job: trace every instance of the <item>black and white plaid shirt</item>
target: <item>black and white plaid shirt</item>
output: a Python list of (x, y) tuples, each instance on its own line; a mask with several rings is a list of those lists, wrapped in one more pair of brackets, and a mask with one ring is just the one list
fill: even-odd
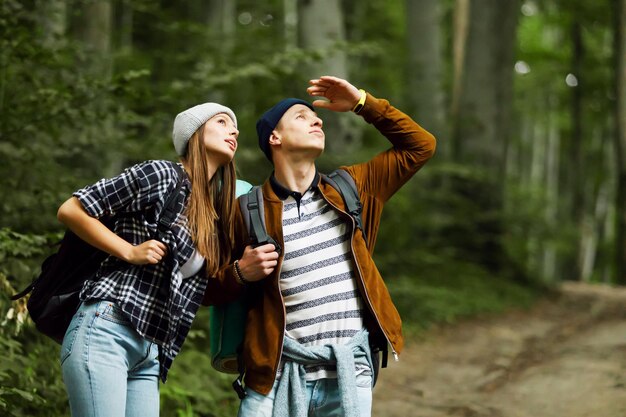
[[(159, 239), (168, 246), (168, 254), (163, 261), (155, 265), (131, 265), (111, 255), (104, 261), (94, 279), (86, 282), (81, 292), (81, 300), (107, 300), (115, 302), (125, 312), (140, 335), (160, 346), (161, 381), (165, 382), (169, 368), (180, 349), (188, 333), (203, 296), (207, 283), (204, 267), (192, 277), (183, 278), (179, 268), (193, 255), (194, 247), (188, 227), (184, 209), (191, 185), (189, 179), (185, 176), (177, 203), (177, 216), (173, 226)], [(137, 245), (156, 237), (157, 225), (167, 194), (176, 187), (178, 174), (169, 161), (147, 161), (129, 168), (114, 178), (101, 180), (74, 193), (90, 216), (98, 218), (117, 215), (113, 230), (116, 234), (132, 244)]]

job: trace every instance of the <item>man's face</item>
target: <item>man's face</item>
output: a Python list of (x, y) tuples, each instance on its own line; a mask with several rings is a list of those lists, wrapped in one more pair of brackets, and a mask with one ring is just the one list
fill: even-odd
[(323, 123), (316, 113), (307, 106), (300, 104), (296, 104), (286, 111), (277, 126), (271, 139), (279, 139), (282, 152), (303, 152), (314, 158), (318, 156), (323, 152), (325, 143), (325, 136), (322, 127)]

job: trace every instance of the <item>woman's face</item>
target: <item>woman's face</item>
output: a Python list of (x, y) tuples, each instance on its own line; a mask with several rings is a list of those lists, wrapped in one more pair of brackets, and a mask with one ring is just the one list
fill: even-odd
[(237, 140), (239, 133), (234, 123), (230, 117), (223, 112), (214, 116), (205, 123), (203, 133), (205, 149), (209, 152), (210, 155), (216, 157), (219, 165), (225, 165), (233, 159), (237, 148)]

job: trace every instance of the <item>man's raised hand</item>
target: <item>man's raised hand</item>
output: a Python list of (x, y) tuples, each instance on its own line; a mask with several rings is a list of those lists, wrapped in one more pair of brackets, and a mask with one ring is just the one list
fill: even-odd
[(307, 88), (307, 92), (312, 96), (323, 97), (328, 100), (315, 100), (312, 104), (313, 106), (339, 112), (344, 112), (351, 111), (358, 102), (360, 98), (360, 93), (358, 89), (347, 81), (338, 77), (330, 76), (323, 76), (318, 79), (309, 80), (310, 87)]

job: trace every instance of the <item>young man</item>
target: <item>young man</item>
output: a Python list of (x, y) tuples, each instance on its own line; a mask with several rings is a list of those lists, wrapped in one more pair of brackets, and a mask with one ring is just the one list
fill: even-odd
[[(260, 147), (274, 166), (274, 172), (263, 186), (264, 210), (267, 232), (277, 242), (278, 250), (271, 244), (243, 247), (249, 240), (240, 214), (237, 221), (239, 247), (233, 264), (223, 268), (214, 281), (221, 291), (207, 291), (204, 302), (215, 303), (228, 292), (235, 295), (248, 289), (249, 308), (243, 351), (247, 395), (240, 407), (239, 416), (371, 416), (372, 385), (377, 371), (378, 351), (382, 351), (385, 359), (388, 347), (396, 359), (403, 346), (401, 320), (372, 258), (379, 223), (384, 203), (425, 164), (435, 151), (435, 138), (406, 115), (393, 107), (385, 100), (375, 98), (342, 79), (326, 76), (310, 81), (308, 94), (328, 99), (314, 101), (312, 105), (300, 99), (285, 99), (267, 111), (256, 123)], [(315, 112), (314, 107), (340, 112), (353, 111), (377, 128), (393, 146), (367, 162), (342, 168), (354, 179), (363, 207), (362, 214), (364, 233), (355, 226), (354, 218), (347, 214), (342, 196), (317, 172), (315, 162), (324, 149), (325, 139), (322, 121)]]

